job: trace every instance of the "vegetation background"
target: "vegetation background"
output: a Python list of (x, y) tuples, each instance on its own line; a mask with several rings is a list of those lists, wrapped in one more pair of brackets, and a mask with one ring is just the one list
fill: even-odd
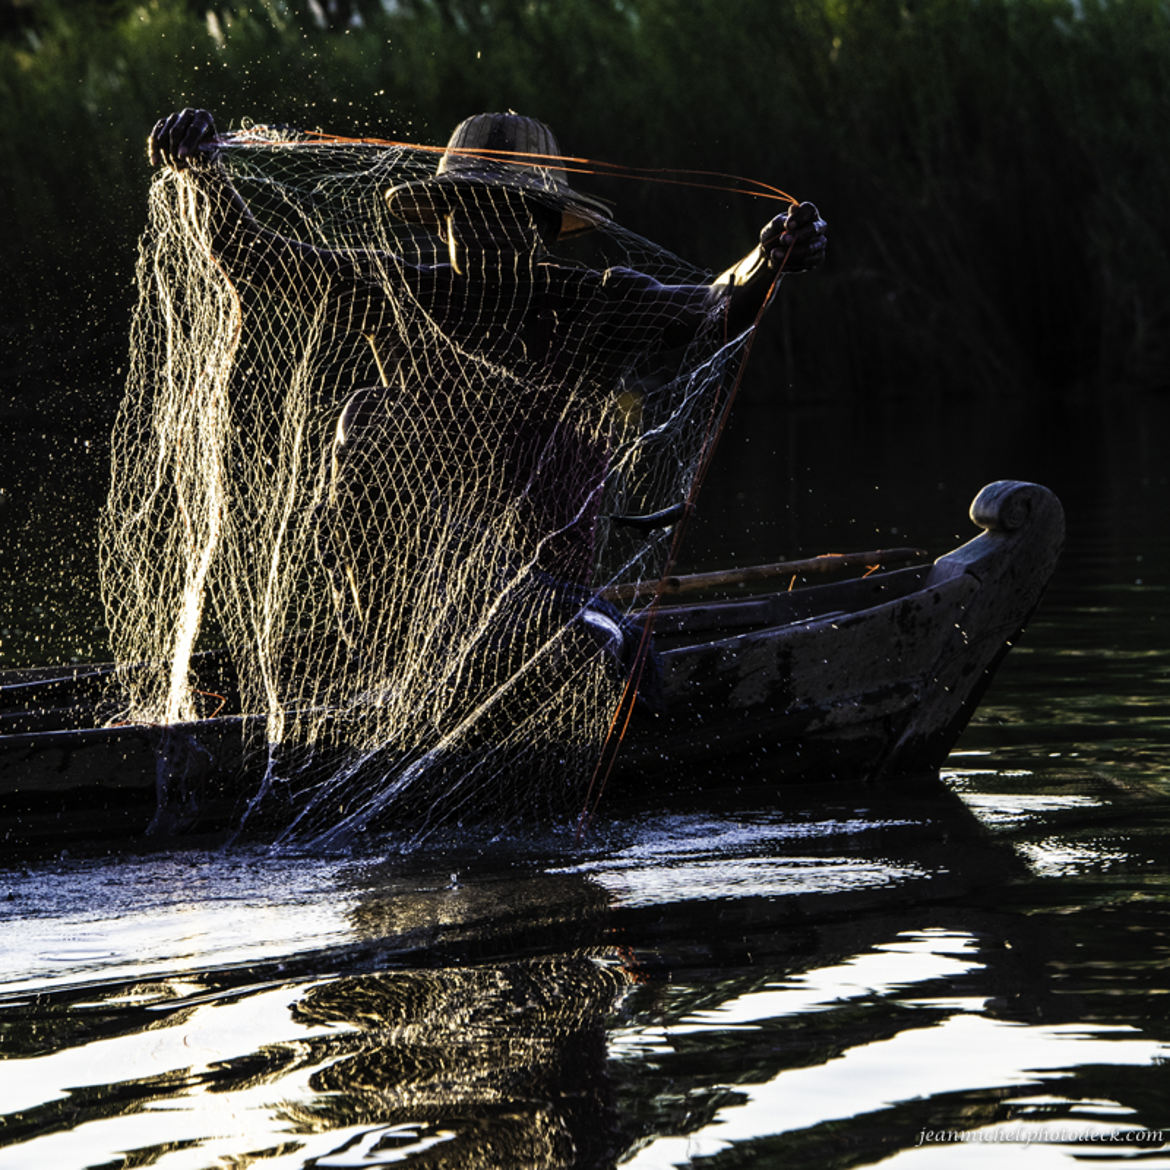
[[(831, 225), (831, 259), (780, 304), (781, 326), (761, 338), (754, 362), (783, 385), (773, 401), (897, 399), (911, 409), (943, 398), (990, 404), (1005, 397), (1100, 406), (1107, 394), (1158, 395), (1170, 385), (1170, 160), (1170, 5), (1152, 0), (263, 0), (247, 3), (165, 0), (0, 0), (0, 337), (0, 413), (10, 437), (0, 478), (0, 517), (16, 606), (21, 583), (37, 575), (49, 605), (91, 567), (91, 551), (76, 548), (77, 501), (96, 498), (105, 482), (106, 438), (121, 391), (136, 239), (146, 217), (146, 133), (160, 115), (190, 104), (210, 108), (224, 129), (246, 119), (438, 143), (466, 113), (510, 107), (545, 119), (571, 154), (648, 167), (703, 168), (761, 178), (818, 203)], [(622, 222), (715, 269), (744, 253), (775, 206), (740, 197), (600, 179), (589, 188), (616, 201)], [(57, 584), (43, 588), (47, 557)]]

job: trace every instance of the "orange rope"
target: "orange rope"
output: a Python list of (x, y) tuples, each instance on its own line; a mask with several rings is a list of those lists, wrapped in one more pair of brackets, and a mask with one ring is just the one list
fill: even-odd
[[(489, 159), (499, 157), (510, 163), (538, 167), (556, 166), (567, 173), (601, 175), (703, 189), (732, 194), (744, 194), (796, 204), (798, 199), (781, 189), (758, 179), (712, 170), (632, 166), (576, 156), (546, 154), (487, 148), (457, 148), (370, 137), (350, 137), (319, 131), (302, 131), (302, 138), (285, 140), (264, 138), (259, 132), (263, 127), (252, 130), (232, 132), (216, 139), (218, 146), (268, 146), (280, 148), (293, 148), (318, 145), (369, 146), (382, 149), (401, 148), (440, 155), (451, 154)], [(700, 181), (717, 179), (721, 182)]]
[(218, 693), (192, 688), (193, 693), (207, 698), (219, 700), (219, 704), (208, 718), (213, 719), (218, 716), (227, 704), (227, 697)]

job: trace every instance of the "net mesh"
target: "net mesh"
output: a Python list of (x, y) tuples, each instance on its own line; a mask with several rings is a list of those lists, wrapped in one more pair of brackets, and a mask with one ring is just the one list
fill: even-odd
[[(417, 840), (455, 819), (557, 815), (578, 808), (636, 653), (637, 617), (604, 601), (606, 587), (661, 571), (670, 529), (624, 522), (683, 502), (745, 336), (730, 338), (708, 274), (611, 221), (592, 204), (568, 208), (563, 175), (486, 158), (439, 183), (432, 150), (315, 142), (257, 129), (225, 142), (216, 163), (157, 174), (139, 255), (129, 377), (114, 436), (113, 478), (101, 536), (103, 592), (129, 720), (169, 722), (205, 717), (219, 704), (196, 670), (204, 650), (227, 664), (265, 780), (243, 819), (285, 837), (329, 842), (388, 825)], [(595, 229), (571, 238), (567, 226)]]

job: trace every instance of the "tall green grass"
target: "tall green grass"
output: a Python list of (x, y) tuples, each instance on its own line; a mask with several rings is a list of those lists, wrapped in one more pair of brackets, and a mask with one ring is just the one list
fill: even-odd
[[(1170, 383), (1170, 160), (1163, 146), (1170, 96), (1170, 10), (1155, 0), (464, 0), (407, 0), (324, 5), (362, 17), (353, 27), (320, 27), (302, 0), (204, 6), (180, 0), (41, 2), (0, 43), (0, 260), (7, 275), (0, 325), (11, 343), (7, 371), (68, 365), (68, 380), (96, 383), (116, 396), (134, 250), (149, 180), (143, 142), (157, 116), (187, 104), (208, 106), (225, 126), (246, 118), (439, 142), (469, 111), (512, 107), (545, 118), (571, 153), (646, 166), (707, 168), (764, 178), (819, 204), (832, 226), (832, 256), (822, 272), (787, 287), (781, 324), (760, 341), (765, 350), (789, 343), (781, 369), (801, 394), (987, 395), (1056, 393), (1123, 382), (1160, 386)], [(716, 268), (745, 251), (772, 206), (638, 182), (599, 182), (592, 187), (617, 200), (623, 221)]]

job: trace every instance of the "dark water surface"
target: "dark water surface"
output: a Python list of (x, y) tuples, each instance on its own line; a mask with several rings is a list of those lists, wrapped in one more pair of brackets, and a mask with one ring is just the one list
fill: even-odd
[(1091, 410), (942, 413), (797, 411), (778, 442), (749, 396), (738, 416), (692, 543), (695, 566), (888, 544), (922, 544), (936, 553), (970, 534), (964, 510), (982, 482), (1007, 476), (1045, 481), (1063, 497), (1070, 520), (1069, 553), (1037, 619), (1007, 662), (935, 789), (896, 796), (868, 791), (794, 792), (780, 806), (728, 778), (724, 800), (597, 823), (582, 845), (565, 834), (502, 841), (465, 836), (423, 854), (301, 855), (244, 848), (53, 860), (0, 869), (0, 1167), (535, 1167), (1016, 1166), (1170, 1164), (1170, 484), (1162, 453), (1170, 403), (1125, 399)]

